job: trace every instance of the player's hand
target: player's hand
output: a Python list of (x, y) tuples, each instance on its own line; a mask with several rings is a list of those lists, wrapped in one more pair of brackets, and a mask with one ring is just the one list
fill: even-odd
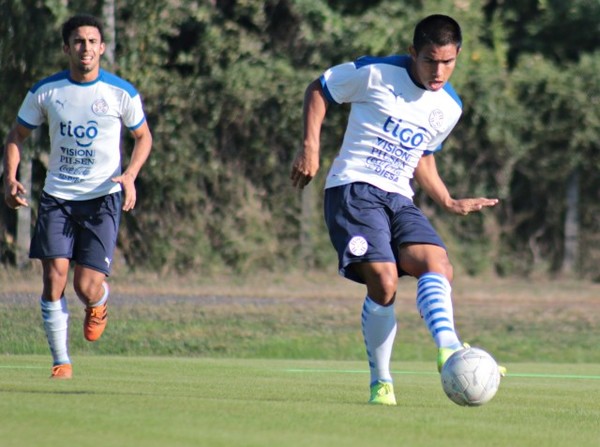
[(28, 201), (24, 196), (27, 192), (23, 185), (19, 181), (13, 180), (15, 181), (8, 181), (5, 185), (5, 202), (9, 208), (14, 209), (18, 209), (22, 207), (28, 207)]
[(302, 189), (314, 178), (319, 168), (319, 159), (318, 155), (315, 156), (311, 155), (305, 151), (300, 151), (293, 162), (290, 177), (293, 186)]
[(135, 181), (134, 177), (130, 174), (124, 172), (122, 175), (112, 178), (111, 180), (116, 183), (120, 183), (122, 187), (123, 193), (123, 199), (122, 210), (127, 212), (134, 209), (136, 203), (136, 199), (137, 195), (134, 181)]
[(468, 215), (469, 213), (481, 211), (483, 208), (492, 207), (496, 205), (499, 201), (498, 199), (480, 198), (467, 198), (465, 199), (457, 199), (453, 200), (451, 204), (448, 208), (448, 210), (456, 214), (464, 215)]

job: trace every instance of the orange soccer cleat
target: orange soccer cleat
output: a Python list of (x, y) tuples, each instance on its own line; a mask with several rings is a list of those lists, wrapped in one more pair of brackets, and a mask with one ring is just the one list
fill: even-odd
[(53, 366), (52, 371), (50, 378), (53, 379), (72, 379), (72, 364), (60, 364)]
[(100, 338), (107, 324), (107, 304), (105, 304), (93, 307), (86, 307), (86, 313), (83, 328), (85, 338), (89, 341), (95, 341)]

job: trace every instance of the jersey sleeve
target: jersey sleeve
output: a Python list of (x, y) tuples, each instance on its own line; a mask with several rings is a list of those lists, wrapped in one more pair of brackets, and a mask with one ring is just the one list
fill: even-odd
[(423, 155), (430, 155), (437, 152), (441, 151), (442, 147), (442, 143), (437, 146), (424, 151)]
[(17, 115), (17, 122), (30, 129), (34, 129), (41, 125), (45, 120), (45, 114), (42, 105), (42, 100), (39, 95), (35, 94), (30, 90), (27, 94), (21, 106)]
[(323, 73), (320, 78), (321, 85), (328, 101), (339, 104), (360, 101), (365, 97), (366, 90), (369, 84), (370, 69), (366, 68), (358, 68), (354, 62), (348, 62), (330, 68)]
[(146, 120), (140, 95), (136, 92), (137, 93), (133, 96), (126, 95), (123, 106), (122, 115), (122, 119), (123, 123), (128, 129), (132, 131), (138, 129), (144, 122)]

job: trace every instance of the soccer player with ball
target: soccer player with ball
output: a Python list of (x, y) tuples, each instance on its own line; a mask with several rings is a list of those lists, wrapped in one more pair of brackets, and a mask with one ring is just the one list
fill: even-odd
[[(106, 327), (109, 290), (106, 279), (111, 270), (111, 263), (116, 243), (121, 210), (130, 211), (136, 204), (135, 179), (151, 151), (152, 139), (139, 94), (131, 84), (100, 68), (100, 59), (105, 50), (102, 25), (94, 16), (77, 15), (66, 21), (62, 28), (63, 50), (69, 61), (69, 69), (45, 78), (32, 87), (26, 96), (18, 113), (17, 122), (7, 137), (4, 159), (5, 202), (13, 209), (28, 206), (25, 187), (17, 178), (23, 143), (32, 131), (47, 122), (51, 144), (47, 174), (39, 205), (37, 220), (29, 254), (31, 258), (41, 259), (43, 274), (43, 289), (40, 303), (43, 322), (53, 360), (51, 379), (71, 379), (72, 370), (67, 343), (69, 313), (65, 293), (71, 261), (75, 263), (73, 284), (76, 295), (86, 306), (83, 333), (88, 341), (97, 341)], [(129, 167), (122, 173), (120, 144), (122, 124), (128, 128), (135, 141)]]
[(454, 329), (451, 287), (453, 271), (444, 243), (422, 212), (413, 202), (412, 177), (436, 203), (449, 212), (464, 216), (498, 204), (498, 199), (485, 197), (454, 199), (437, 172), (435, 157), (462, 114), (462, 102), (448, 82), (455, 68), (462, 44), (461, 28), (455, 20), (445, 15), (430, 15), (417, 24), (409, 54), (384, 57), (365, 57), (329, 68), (306, 88), (304, 103), (304, 142), (292, 165), (291, 179), (294, 186), (304, 188), (318, 172), (321, 128), (329, 104), (351, 103), (351, 107), (344, 139), (326, 179), (324, 208), (331, 241), (338, 253), (340, 274), (349, 279), (366, 285), (366, 295), (362, 312), (362, 327), (370, 369), (370, 404), (396, 405), (390, 368), (390, 360), (397, 326), (394, 305), (399, 276), (409, 275), (417, 279), (417, 307), (438, 349), (437, 366), (439, 371), (450, 356), (464, 347)]

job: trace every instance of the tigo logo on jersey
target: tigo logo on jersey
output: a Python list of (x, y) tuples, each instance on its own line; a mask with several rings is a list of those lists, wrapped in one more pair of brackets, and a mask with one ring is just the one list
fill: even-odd
[(400, 120), (389, 116), (383, 126), (383, 131), (395, 137), (402, 145), (402, 147), (408, 150), (416, 148), (424, 141), (425, 137), (423, 133), (418, 131), (419, 129), (412, 129), (409, 127), (403, 127), (402, 120)]
[(70, 120), (68, 123), (60, 122), (60, 132), (62, 136), (68, 136), (74, 138), (77, 145), (81, 147), (87, 147), (91, 146), (93, 139), (97, 137), (98, 133), (98, 122), (91, 120), (86, 123), (88, 125), (73, 125)]

